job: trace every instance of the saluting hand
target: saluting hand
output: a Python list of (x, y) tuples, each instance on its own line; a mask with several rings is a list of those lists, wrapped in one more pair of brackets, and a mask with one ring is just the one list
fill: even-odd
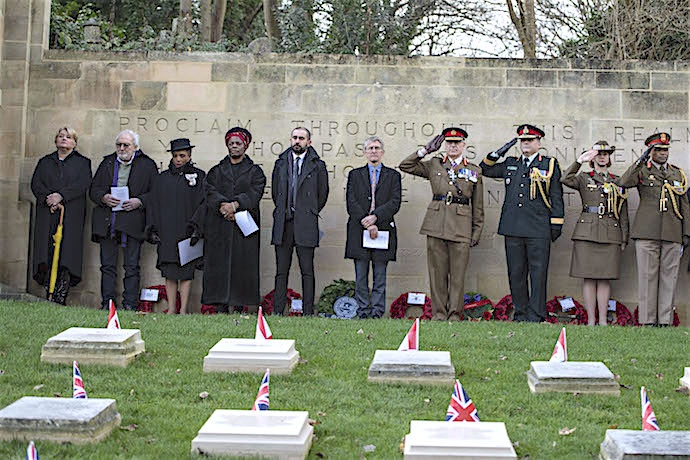
[(598, 153), (598, 151), (594, 149), (590, 149), (590, 150), (584, 152), (578, 157), (577, 162), (581, 164), (588, 162), (594, 159)]
[(432, 153), (438, 150), (441, 146), (444, 140), (444, 135), (440, 134), (436, 136), (430, 141), (429, 141), (425, 147), (427, 154)]

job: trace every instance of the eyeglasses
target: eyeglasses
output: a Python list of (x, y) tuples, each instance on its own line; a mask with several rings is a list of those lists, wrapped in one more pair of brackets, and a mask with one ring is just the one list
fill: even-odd
[(382, 147), (378, 146), (368, 146), (366, 149), (366, 150), (371, 151), (375, 151), (382, 150)]
[(119, 142), (115, 144), (117, 148), (124, 147), (124, 148), (128, 148), (132, 146), (132, 144), (128, 143), (119, 143)]

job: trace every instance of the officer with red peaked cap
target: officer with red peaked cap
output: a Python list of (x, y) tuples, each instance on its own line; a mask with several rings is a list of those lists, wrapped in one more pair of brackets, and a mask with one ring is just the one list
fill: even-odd
[(690, 240), (690, 209), (687, 196), (687, 179), (685, 173), (678, 167), (668, 163), (669, 150), (671, 137), (669, 133), (661, 132), (649, 136), (645, 141), (647, 149), (639, 159), (627, 169), (617, 183), (624, 187), (636, 187), (640, 198), (640, 202), (630, 235), (635, 241), (638, 275), (639, 323), (645, 325), (661, 325), (666, 326), (673, 323), (672, 301), (677, 278), (682, 248), (686, 248)]
[[(432, 197), (422, 224), (420, 233), (427, 236), (427, 259), (432, 305), (433, 318), (437, 320), (458, 320), (462, 318), (464, 303), (464, 284), (465, 272), (469, 258), (470, 247), (478, 245), (483, 225), (484, 214), (483, 203), (483, 187), (481, 170), (477, 165), (470, 163), (464, 155), (468, 134), (466, 130), (458, 127), (449, 127), (433, 138), (426, 146), (413, 153), (402, 161), (399, 167), (401, 171), (428, 179), (431, 187)], [(424, 157), (438, 150), (445, 141), (445, 156), (438, 155), (423, 161)]]
[[(480, 165), (485, 176), (504, 180), (505, 196), (500, 219), (498, 233), (504, 236), (509, 282), (515, 311), (514, 320), (519, 321), (541, 322), (546, 319), (546, 295), (548, 267), (551, 243), (560, 236), (564, 218), (563, 195), (561, 181), (561, 171), (556, 159), (540, 154), (541, 140), (545, 134), (540, 128), (530, 124), (521, 124), (517, 129), (517, 136), (496, 151), (489, 153)], [(508, 158), (501, 162), (497, 161), (519, 141), (520, 156)]]

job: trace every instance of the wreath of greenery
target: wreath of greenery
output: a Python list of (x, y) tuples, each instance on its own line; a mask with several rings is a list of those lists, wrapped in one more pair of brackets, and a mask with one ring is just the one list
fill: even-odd
[(333, 307), (336, 300), (341, 297), (344, 296), (354, 297), (355, 287), (355, 281), (346, 280), (342, 279), (335, 280), (323, 289), (318, 302), (316, 305), (317, 312), (326, 316), (334, 315)]

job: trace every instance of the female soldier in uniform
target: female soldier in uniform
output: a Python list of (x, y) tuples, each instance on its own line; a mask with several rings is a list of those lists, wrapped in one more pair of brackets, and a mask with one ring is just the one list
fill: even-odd
[[(621, 253), (628, 241), (629, 225), (627, 206), (627, 192), (613, 183), (617, 177), (607, 171), (611, 164), (610, 155), (616, 149), (605, 141), (599, 141), (589, 150), (583, 153), (567, 170), (561, 180), (564, 185), (579, 191), (583, 207), (582, 212), (576, 224), (572, 239), (574, 243), (570, 271), (572, 277), (584, 278), (583, 294), (588, 317), (588, 325), (595, 326), (595, 307), (598, 306), (599, 325), (607, 325), (606, 317), (610, 292), (610, 280), (619, 278)], [(593, 169), (589, 172), (578, 172), (583, 162), (588, 162)]]

